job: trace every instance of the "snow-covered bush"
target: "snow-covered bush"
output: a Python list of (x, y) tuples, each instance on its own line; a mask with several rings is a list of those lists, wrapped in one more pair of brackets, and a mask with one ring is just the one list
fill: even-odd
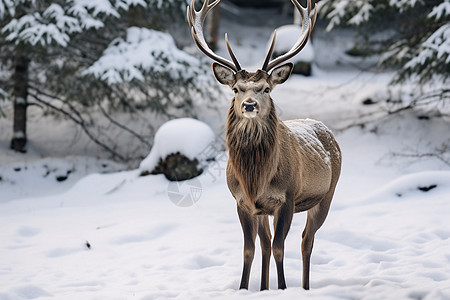
[(214, 158), (215, 153), (208, 150), (214, 147), (215, 135), (211, 128), (203, 122), (189, 118), (182, 118), (169, 121), (159, 128), (155, 135), (154, 144), (148, 156), (140, 164), (140, 175), (157, 174), (163, 173), (167, 179), (180, 181), (192, 178), (201, 174), (208, 160)]

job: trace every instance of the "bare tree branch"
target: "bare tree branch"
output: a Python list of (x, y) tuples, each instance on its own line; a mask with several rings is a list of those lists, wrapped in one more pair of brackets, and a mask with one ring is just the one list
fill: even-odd
[(402, 153), (396, 153), (398, 152), (391, 153), (391, 156), (394, 157), (415, 158), (419, 159), (426, 158), (435, 158), (444, 163), (445, 165), (450, 166), (450, 158), (445, 155), (449, 156), (450, 150), (450, 144), (448, 143), (443, 143), (441, 147), (435, 148), (433, 152), (426, 152), (422, 153), (418, 152)]
[(135, 137), (142, 143), (149, 147), (151, 147), (151, 143), (150, 143), (141, 135), (124, 125), (113, 119), (104, 109), (100, 103), (98, 106), (103, 115), (113, 124), (123, 130), (129, 133)]
[[(376, 122), (382, 121), (400, 113), (405, 111), (412, 110), (427, 106), (433, 104), (437, 105), (440, 103), (450, 105), (450, 89), (438, 89), (420, 95), (405, 105), (392, 105), (396, 108), (381, 108), (378, 110), (362, 114), (358, 118), (355, 122), (351, 124), (336, 130), (340, 131), (344, 131), (351, 128), (356, 127), (363, 127), (371, 123)], [(441, 112), (440, 116), (449, 116), (446, 114)]]
[(75, 108), (64, 101), (53, 96), (52, 99), (59, 100), (64, 104), (69, 106), (70, 112), (60, 107), (58, 107), (43, 99), (39, 95), (39, 93), (35, 93), (30, 88), (29, 95), (38, 102), (67, 117), (79, 126), (92, 141), (111, 154), (122, 161), (126, 161), (126, 158), (106, 144), (101, 141), (88, 129), (88, 125), (81, 115)]

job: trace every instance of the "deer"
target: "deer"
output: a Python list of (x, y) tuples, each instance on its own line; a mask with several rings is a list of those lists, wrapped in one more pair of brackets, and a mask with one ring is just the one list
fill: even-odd
[[(285, 82), (291, 75), (294, 64), (287, 61), (301, 51), (307, 42), (316, 21), (317, 14), (316, 3), (312, 9), (311, 0), (307, 0), (307, 8), (303, 7), (297, 0), (291, 0), (300, 13), (302, 20), (302, 31), (297, 41), (287, 53), (273, 59), (271, 57), (276, 39), (275, 31), (262, 67), (255, 72), (249, 72), (241, 67), (231, 48), (226, 33), (225, 40), (231, 60), (222, 57), (213, 52), (206, 42), (203, 32), (203, 23), (209, 11), (219, 4), (220, 0), (205, 0), (201, 9), (196, 11), (193, 0), (187, 8), (187, 18), (195, 44), (202, 52), (213, 60), (212, 69), (215, 78), (220, 84), (230, 87), (235, 95), (228, 110), (225, 133), (229, 157), (226, 170), (227, 186), (236, 201), (237, 212), (243, 233), (243, 266), (240, 289), (248, 289), (251, 267), (254, 257), (256, 236), (259, 237), (262, 259), (261, 290), (269, 289), (269, 270), (271, 254), (273, 254), (277, 271), (278, 289), (286, 289), (286, 282), (284, 272), (284, 244), (295, 213), (307, 211), (306, 225), (302, 234), (301, 248), (303, 267), (303, 278), (302, 287), (307, 291), (310, 287), (310, 262), (315, 234), (326, 220), (341, 170), (341, 150), (331, 131), (322, 122), (309, 119), (302, 119), (283, 121), (279, 120), (274, 102), (270, 95), (274, 87)], [(268, 217), (273, 215), (273, 241)]]

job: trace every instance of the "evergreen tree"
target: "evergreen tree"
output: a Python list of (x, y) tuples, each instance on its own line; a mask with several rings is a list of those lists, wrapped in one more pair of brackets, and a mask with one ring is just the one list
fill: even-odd
[[(443, 87), (449, 82), (450, 73), (450, 0), (360, 0), (356, 1), (344, 0), (325, 0), (321, 2), (322, 12), (329, 20), (327, 30), (331, 30), (337, 26), (357, 26), (361, 37), (355, 46), (366, 50), (368, 54), (381, 54), (381, 65), (387, 67), (395, 67), (398, 71), (393, 83), (398, 83), (410, 79), (415, 80), (422, 84), (433, 82), (441, 82)], [(442, 96), (449, 98), (448, 89), (442, 88)]]
[(185, 0), (60, 0), (56, 1), (40, 0), (0, 0), (0, 63), (2, 70), (0, 97), (10, 98), (14, 103), (14, 124), (11, 148), (21, 152), (26, 151), (26, 108), (33, 104), (43, 105), (77, 123), (91, 139), (118, 158), (127, 159), (123, 154), (117, 152), (111, 139), (103, 135), (96, 123), (96, 118), (88, 113), (93, 110), (101, 114), (113, 125), (122, 129), (148, 145), (148, 141), (139, 133), (113, 119), (110, 112), (119, 110), (131, 113), (147, 109), (170, 117), (175, 109), (189, 111), (197, 94), (212, 93), (208, 84), (198, 78), (207, 73), (208, 66), (196, 58), (177, 48), (171, 36), (160, 31), (164, 29), (164, 24), (184, 21)]

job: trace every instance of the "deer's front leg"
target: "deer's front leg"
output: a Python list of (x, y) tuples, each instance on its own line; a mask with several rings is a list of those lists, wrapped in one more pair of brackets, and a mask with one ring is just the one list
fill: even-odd
[(288, 202), (287, 200), (274, 216), (274, 228), (275, 232), (274, 237), (273, 246), (272, 246), (274, 258), (276, 263), (278, 280), (278, 289), (285, 289), (286, 285), (284, 273), (284, 247), (285, 239), (287, 235), (290, 228), (293, 216), (293, 203)]
[(259, 224), (258, 230), (258, 234), (260, 241), (262, 256), (262, 262), (261, 281), (261, 285), (260, 289), (265, 290), (269, 289), (269, 270), (270, 266), (271, 246), (271, 236), (269, 223), (268, 216), (267, 215), (258, 217)]
[(254, 256), (255, 248), (255, 241), (257, 232), (258, 224), (257, 216), (254, 215), (244, 207), (238, 206), (238, 213), (243, 232), (244, 238), (244, 246), (243, 267), (242, 276), (240, 285), (240, 289), (248, 289), (250, 272)]

